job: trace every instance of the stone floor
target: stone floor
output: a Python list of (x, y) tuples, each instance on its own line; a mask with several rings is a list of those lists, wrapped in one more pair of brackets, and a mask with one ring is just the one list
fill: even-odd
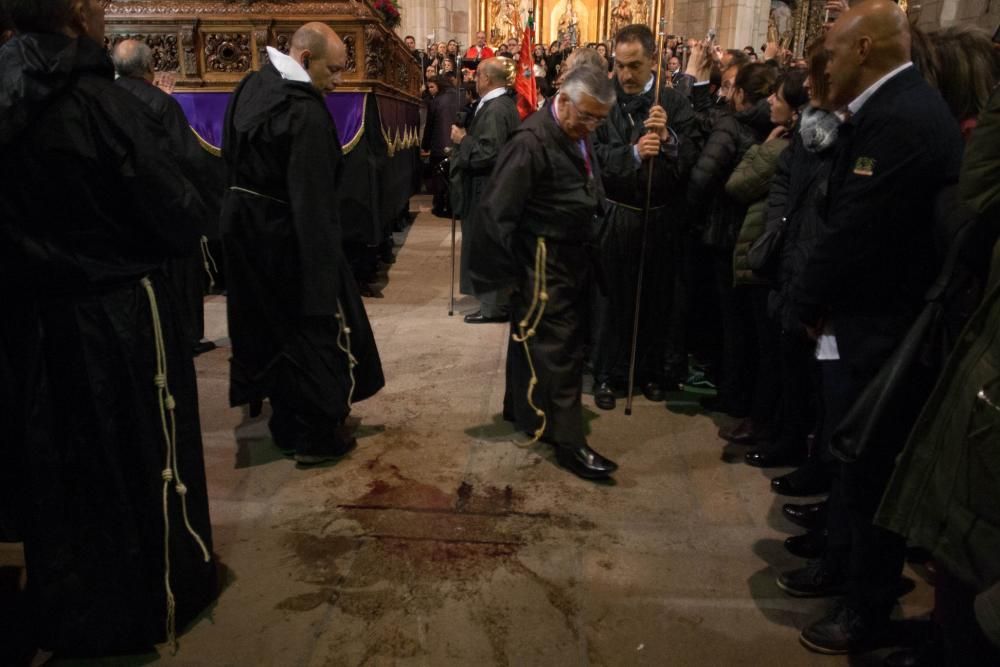
[[(790, 599), (773, 584), (779, 570), (800, 565), (780, 544), (795, 528), (780, 517), (781, 498), (770, 493), (767, 472), (737, 463), (741, 454), (716, 439), (718, 422), (694, 410), (693, 396), (675, 395), (667, 407), (637, 398), (633, 415), (596, 411), (585, 396), (591, 443), (622, 466), (613, 484), (587, 483), (557, 468), (547, 446), (529, 446), (500, 419), (507, 331), (504, 325), (465, 326), (460, 315), (476, 306), (462, 299), (455, 317), (448, 317), (450, 222), (430, 216), (425, 200), (414, 199), (421, 213), (409, 231), (379, 296), (365, 300), (388, 377), (385, 390), (355, 408), (360, 446), (345, 460), (325, 468), (301, 470), (272, 447), (264, 421), (227, 407), (227, 356), (223, 299), (216, 296), (205, 305), (211, 334), (222, 346), (197, 359), (215, 546), (228, 578), (219, 602), (182, 636), (177, 651), (85, 664), (268, 665), (813, 665), (880, 664), (880, 654), (838, 659), (809, 654), (797, 642), (798, 629), (825, 610), (829, 601)], [(930, 589), (920, 581), (899, 612), (909, 618), (928, 611)]]

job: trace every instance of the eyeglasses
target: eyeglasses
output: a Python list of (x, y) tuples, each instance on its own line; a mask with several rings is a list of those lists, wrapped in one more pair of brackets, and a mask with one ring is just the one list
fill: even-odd
[(570, 98), (568, 98), (570, 103), (575, 110), (576, 114), (578, 120), (589, 127), (592, 130), (604, 124), (607, 120), (607, 116), (597, 116), (581, 110), (577, 103)]

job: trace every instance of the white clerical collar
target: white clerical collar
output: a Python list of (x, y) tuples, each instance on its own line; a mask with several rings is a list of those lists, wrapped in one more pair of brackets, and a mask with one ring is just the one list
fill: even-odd
[(312, 84), (311, 79), (306, 71), (296, 60), (272, 47), (266, 47), (271, 64), (278, 70), (283, 79)]
[(500, 87), (490, 91), (481, 97), (474, 112), (474, 116), (486, 103), (501, 96), (506, 93), (506, 87)]
[(851, 115), (857, 114), (868, 100), (886, 83), (891, 79), (906, 69), (913, 66), (912, 62), (907, 62), (888, 73), (874, 83), (851, 102), (849, 103), (847, 108)]

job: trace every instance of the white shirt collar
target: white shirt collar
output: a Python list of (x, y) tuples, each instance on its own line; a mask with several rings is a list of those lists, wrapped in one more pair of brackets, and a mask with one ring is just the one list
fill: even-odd
[(867, 101), (887, 82), (901, 72), (912, 66), (912, 62), (907, 62), (888, 73), (874, 83), (849, 103), (847, 108), (851, 115), (856, 115)]
[(642, 92), (644, 94), (648, 92), (652, 89), (655, 79), (655, 75), (651, 75)]
[(490, 91), (481, 97), (474, 112), (474, 116), (480, 110), (485, 103), (501, 96), (506, 92), (506, 87), (500, 87)]
[(273, 47), (267, 46), (267, 52), (270, 60), (273, 65), (281, 75), (283, 79), (311, 84), (311, 80), (305, 69), (296, 61), (291, 57), (282, 53)]

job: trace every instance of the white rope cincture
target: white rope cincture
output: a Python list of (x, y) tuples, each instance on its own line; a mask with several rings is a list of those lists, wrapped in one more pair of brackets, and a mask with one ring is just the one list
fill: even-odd
[(204, 269), (208, 277), (209, 283), (208, 291), (211, 292), (215, 286), (215, 277), (219, 272), (216, 262), (210, 250), (207, 237), (203, 235), (200, 238), (200, 246)]
[(347, 400), (348, 408), (353, 405), (353, 396), (356, 385), (356, 381), (354, 369), (359, 363), (352, 353), (350, 336), (351, 330), (347, 323), (343, 313), (342, 305), (339, 299), (337, 301), (337, 311), (336, 318), (338, 322), (338, 327), (337, 346), (347, 356), (350, 382), (350, 388)]
[(168, 493), (170, 483), (175, 481), (175, 491), (181, 499), (182, 514), (187, 531), (195, 540), (201, 549), (206, 563), (210, 561), (210, 555), (204, 542), (192, 526), (189, 519), (186, 501), (187, 488), (182, 482), (177, 458), (175, 400), (169, 390), (167, 370), (167, 361), (161, 320), (154, 289), (149, 277), (142, 277), (141, 283), (146, 292), (151, 311), (156, 351), (156, 371), (154, 382), (157, 390), (162, 429), (166, 446), (165, 459), (165, 466), (161, 473), (163, 481), (162, 498), (164, 525), (164, 579), (167, 607), (166, 622), (167, 640), (176, 652), (176, 602), (170, 580), (171, 567), (169, 550), (170, 546), (170, 529)]
[(537, 416), (541, 418), (541, 423), (534, 433), (532, 438), (526, 445), (537, 443), (544, 433), (547, 423), (546, 413), (534, 403), (533, 395), (538, 379), (529, 346), (529, 339), (536, 335), (538, 326), (542, 318), (548, 300), (546, 267), (547, 251), (545, 239), (539, 235), (536, 242), (535, 275), (531, 303), (523, 318), (518, 323), (518, 334), (512, 334), (512, 340), (523, 344), (531, 375), (527, 392), (527, 401)]

